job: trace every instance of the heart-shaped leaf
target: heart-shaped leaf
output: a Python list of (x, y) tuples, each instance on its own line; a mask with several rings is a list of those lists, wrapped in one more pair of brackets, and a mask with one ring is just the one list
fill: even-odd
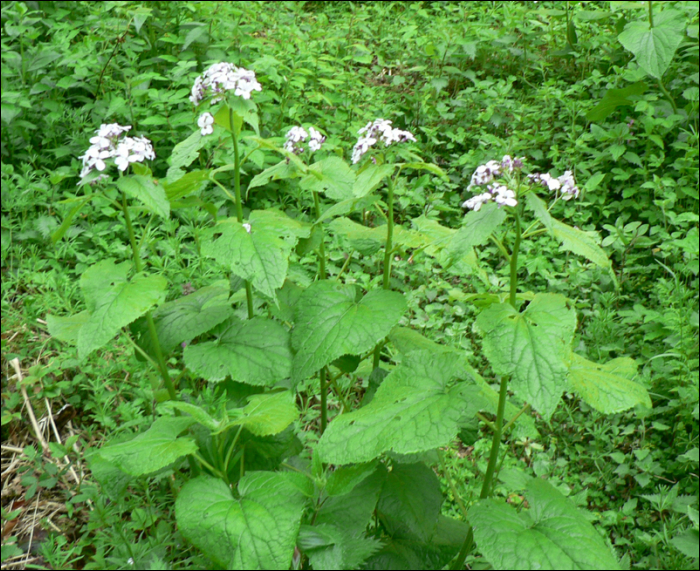
[(303, 495), (289, 480), (286, 474), (269, 472), (249, 472), (238, 483), (239, 499), (235, 498), (230, 489), (222, 480), (208, 476), (200, 476), (188, 482), (182, 487), (175, 506), (176, 519), (180, 533), (219, 566), (226, 569), (286, 569), (290, 568), (305, 501)]
[(403, 362), (386, 377), (369, 404), (355, 411), (336, 417), (330, 424), (319, 441), (317, 452), (325, 462), (339, 464), (369, 461), (390, 450), (403, 454), (421, 452), (449, 444), (457, 435), (460, 419), (475, 413), (482, 408), (489, 408), (488, 402), (481, 396), (481, 390), (474, 384), (458, 380), (468, 378), (460, 355), (447, 353), (437, 354), (426, 351), (416, 351), (407, 356)]
[(481, 500), (469, 510), (469, 517), (479, 549), (495, 569), (542, 569), (555, 570), (568, 569), (615, 570), (621, 568), (599, 534), (575, 506), (550, 484), (540, 479), (532, 479), (525, 495), (532, 509), (520, 514), (501, 500), (491, 499)]
[(568, 386), (566, 379), (567, 369), (565, 361), (571, 351), (570, 346), (576, 326), (575, 313), (564, 296), (557, 294), (537, 294), (523, 313), (519, 313), (508, 303), (492, 304), (477, 317), (477, 324), (484, 336), (484, 351), (495, 372), (500, 375), (512, 375), (512, 388), (516, 394), (527, 401), (548, 420), (558, 403), (562, 393)]
[(133, 476), (139, 476), (156, 472), (182, 457), (197, 451), (197, 445), (193, 437), (177, 437), (181, 433), (194, 423), (195, 419), (191, 417), (161, 417), (156, 420), (148, 430), (129, 441), (111, 445), (102, 448), (99, 453), (103, 458), (116, 466), (124, 472)]
[(231, 218), (221, 221), (214, 227), (204, 233), (202, 251), (204, 255), (212, 257), (229, 266), (234, 273), (251, 282), (254, 287), (275, 300), (275, 290), (282, 287), (287, 273), (289, 255), (300, 237), (306, 237), (310, 235), (311, 226), (295, 220), (277, 211), (256, 211), (251, 214), (249, 221), (250, 231), (235, 219)]
[(93, 351), (103, 346), (124, 327), (145, 313), (153, 306), (163, 301), (168, 280), (161, 276), (147, 276), (139, 274), (128, 280), (127, 275), (132, 265), (127, 261), (116, 266), (112, 260), (105, 260), (94, 265), (83, 273), (80, 284), (90, 316), (79, 332), (77, 342), (79, 357), (84, 358)]
[(129, 196), (138, 200), (146, 206), (148, 210), (160, 216), (165, 219), (169, 219), (170, 209), (170, 204), (167, 198), (163, 186), (155, 183), (152, 177), (137, 175), (129, 175), (131, 176), (122, 177), (117, 180), (117, 187)]
[(388, 334), (401, 317), (406, 306), (403, 296), (399, 293), (383, 290), (373, 290), (361, 299), (357, 301), (358, 288), (326, 280), (314, 283), (302, 294), (295, 308), (295, 327), (292, 333), (292, 346), (297, 352), (293, 360), (292, 381), (297, 382), (313, 374), (321, 368), (341, 356), (360, 354), (369, 350)]
[(636, 364), (631, 358), (621, 358), (615, 359), (603, 365), (596, 364), (572, 352), (569, 364), (569, 381), (574, 391), (588, 404), (603, 414), (609, 414), (621, 412), (639, 404), (651, 409), (652, 404), (646, 389), (641, 385), (630, 380), (636, 375)]
[(289, 332), (279, 323), (260, 317), (245, 321), (232, 317), (217, 328), (218, 340), (186, 346), (184, 353), (184, 358), (186, 366), (197, 374), (210, 381), (223, 381), (228, 375), (236, 381), (259, 386), (271, 386), (290, 375), (292, 360)]

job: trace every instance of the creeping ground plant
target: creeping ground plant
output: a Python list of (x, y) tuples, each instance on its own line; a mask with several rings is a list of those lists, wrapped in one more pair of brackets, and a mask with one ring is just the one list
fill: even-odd
[[(121, 331), (131, 341), (139, 358), (155, 366), (163, 383), (153, 387), (158, 412), (150, 428), (132, 438), (108, 443), (92, 453), (91, 468), (109, 495), (121, 496), (134, 479), (177, 472), (186, 482), (174, 490), (177, 527), (183, 537), (222, 569), (367, 568), (460, 569), (475, 549), (496, 569), (618, 569), (618, 559), (588, 518), (562, 493), (559, 484), (522, 473), (513, 485), (526, 501), (518, 508), (494, 496), (503, 438), (534, 436), (530, 409), (548, 422), (565, 394), (574, 394), (601, 414), (652, 406), (646, 390), (635, 381), (636, 363), (625, 357), (594, 363), (575, 352), (576, 310), (572, 301), (557, 293), (524, 291), (519, 282), (522, 243), (547, 233), (565, 250), (615, 275), (597, 237), (555, 218), (560, 204), (580, 197), (574, 172), (533, 173), (523, 158), (508, 156), (479, 165), (472, 177), (461, 225), (453, 229), (423, 215), (412, 220), (411, 228), (395, 225), (394, 196), (404, 174), (420, 170), (447, 179), (444, 170), (419, 158), (420, 138), (383, 118), (369, 119), (355, 142), (326, 141), (322, 125), (289, 125), (280, 138), (262, 138), (256, 95), (265, 91), (253, 71), (219, 62), (195, 79), (190, 99), (198, 114), (191, 135), (174, 147), (167, 176), (156, 183), (145, 161), (155, 157), (147, 138), (127, 135), (131, 127), (103, 124), (83, 157), (84, 202), (103, 192), (121, 212), (130, 243), (131, 261), (106, 259), (85, 270), (80, 281), (86, 309), (77, 315), (47, 318), (52, 336), (76, 344), (81, 359), (106, 346)], [(399, 251), (428, 256), (443, 266), (476, 264), (476, 250), (493, 244), (509, 270), (508, 288), (470, 297), (479, 311), (476, 324), (489, 367), (477, 372), (461, 351), (434, 343), (401, 323), (408, 305), (392, 280), (392, 262)], [(215, 218), (201, 237), (201, 254), (219, 274), (209, 284), (167, 302), (168, 280), (143, 261), (136, 221), (145, 214), (166, 220), (178, 209), (202, 207), (194, 198), (205, 184), (213, 184), (230, 202), (232, 217)], [(477, 415), (490, 418), (491, 446), (478, 500), (461, 499), (441, 453)], [(309, 211), (294, 217), (278, 209), (244, 210), (244, 198), (281, 179), (308, 195)], [(343, 279), (347, 266), (329, 271), (330, 248), (378, 260), (366, 290)], [(441, 514), (443, 495), (433, 465), (441, 465), (461, 513), (459, 520)], [(254, 171), (253, 155), (275, 158), (241, 189), (241, 170)], [(227, 149), (214, 164), (198, 160), (201, 151), (215, 144)], [(299, 413), (308, 402), (318, 402), (319, 420)], [(367, 224), (370, 211), (382, 224)]]

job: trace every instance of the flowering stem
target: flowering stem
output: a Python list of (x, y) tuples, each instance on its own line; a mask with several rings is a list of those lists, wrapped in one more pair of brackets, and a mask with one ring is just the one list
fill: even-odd
[[(325, 257), (324, 234), (322, 225), (319, 225), (319, 229), (321, 233), (321, 238), (319, 248), (319, 279), (321, 280), (326, 279)], [(320, 209), (320, 202), (318, 194), (315, 190), (313, 193), (314, 202), (316, 221), (320, 218), (321, 214)]]
[(515, 240), (512, 253), (510, 257), (510, 303), (516, 310), (517, 276), (517, 267), (518, 255), (521, 239), (521, 227), (519, 214), (517, 210), (515, 210), (514, 215), (515, 216), (516, 232)]
[(393, 241), (393, 223), (394, 225), (393, 215), (394, 180), (390, 177), (387, 185), (388, 195), (387, 204), (388, 202), (387, 221), (387, 231), (383, 272), (383, 288), (387, 290), (390, 289), (390, 282)]
[[(150, 310), (145, 316), (149, 332), (155, 353), (159, 369), (170, 398), (172, 400), (177, 400), (177, 395), (167, 369), (167, 365), (163, 356), (157, 333), (153, 319)], [(128, 211), (126, 195), (122, 192), (122, 207), (124, 214), (127, 230), (132, 249), (132, 254), (134, 261), (134, 265), (137, 273), (142, 272), (142, 266), (140, 258), (139, 248), (137, 244), (133, 228)]]
[[(243, 215), (240, 185), (240, 168), (241, 164), (240, 160), (238, 142), (235, 129), (233, 117), (234, 113), (229, 107), (229, 124), (234, 150), (234, 182), (235, 204), (238, 222), (243, 224)], [(250, 282), (246, 279), (245, 284), (248, 314), (249, 319), (254, 316), (253, 305), (252, 288)]]

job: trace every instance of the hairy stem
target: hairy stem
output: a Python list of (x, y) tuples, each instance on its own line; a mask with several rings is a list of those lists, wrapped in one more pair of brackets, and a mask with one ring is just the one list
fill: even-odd
[[(234, 112), (229, 107), (229, 124), (234, 150), (234, 182), (235, 204), (238, 222), (243, 224), (243, 215), (241, 195), (240, 184), (240, 168), (241, 164), (240, 159), (238, 141), (236, 134), (233, 118)], [(252, 289), (250, 282), (246, 279), (245, 285), (248, 315), (249, 319), (254, 316)]]

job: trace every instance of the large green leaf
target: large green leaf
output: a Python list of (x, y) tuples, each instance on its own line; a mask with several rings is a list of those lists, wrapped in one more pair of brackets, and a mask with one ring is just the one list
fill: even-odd
[(299, 416), (294, 401), (294, 395), (289, 391), (278, 392), (249, 396), (249, 403), (240, 411), (240, 415), (230, 424), (236, 426), (241, 425), (250, 432), (258, 436), (266, 436), (280, 433), (284, 430)]
[(477, 317), (477, 324), (484, 337), (484, 351), (495, 372), (500, 375), (512, 375), (511, 387), (516, 394), (527, 401), (548, 420), (556, 407), (563, 391), (568, 387), (566, 380), (567, 368), (565, 363), (576, 326), (575, 312), (564, 296), (557, 294), (536, 294), (524, 312), (520, 313), (508, 303), (492, 304)]
[(357, 198), (351, 198), (341, 201), (324, 211), (318, 219), (317, 223), (327, 219), (332, 218), (350, 213), (368, 209), (375, 203), (380, 200), (380, 196), (376, 195), (368, 195)]
[(423, 463), (394, 465), (387, 477), (382, 490), (377, 507), (378, 512), (390, 535), (411, 533), (426, 543), (434, 536), (437, 525), (443, 498), (439, 481), (434, 472)]
[(102, 457), (126, 473), (135, 476), (145, 475), (158, 471), (180, 458), (197, 451), (197, 445), (193, 437), (177, 437), (181, 433), (194, 423), (195, 419), (191, 417), (161, 417), (156, 420), (148, 430), (129, 441), (103, 447), (99, 452)]
[[(160, 306), (153, 315), (160, 344), (163, 352), (168, 353), (182, 342), (189, 341), (210, 330), (232, 316), (233, 310), (228, 300), (229, 294), (229, 285), (228, 280), (222, 280), (216, 284), (202, 288), (188, 295)], [(144, 341), (148, 342), (151, 336), (145, 336)]]
[(208, 141), (207, 137), (202, 135), (198, 128), (186, 139), (175, 145), (171, 153), (170, 160), (170, 166), (167, 173), (167, 179), (172, 182), (182, 177), (184, 173), (183, 168), (189, 166), (195, 159), (199, 157), (199, 151)]
[(163, 186), (167, 199), (171, 202), (179, 200), (203, 188), (209, 178), (210, 170), (195, 170), (185, 174), (181, 177), (171, 182), (163, 181)]
[(454, 259), (459, 259), (466, 255), (473, 247), (481, 245), (488, 241), (493, 231), (497, 229), (506, 218), (506, 214), (505, 210), (494, 203), (484, 205), (479, 211), (470, 211), (465, 215), (463, 225), (453, 236), (447, 248), (448, 254)]
[(417, 351), (408, 355), (401, 364), (385, 378), (370, 403), (362, 408), (335, 418), (320, 439), (317, 450), (325, 462), (339, 464), (369, 461), (390, 450), (403, 454), (408, 454), (425, 451), (449, 444), (457, 435), (460, 419), (489, 405), (481, 396), (479, 387), (459, 380), (470, 377), (459, 355), (446, 353), (437, 354), (427, 351)]
[(292, 381), (297, 382), (311, 375), (334, 360), (346, 354), (355, 355), (368, 351), (387, 335), (400, 319), (406, 307), (404, 297), (399, 293), (383, 290), (373, 290), (361, 299), (357, 299), (358, 289), (351, 285), (342, 285), (332, 281), (320, 281), (311, 285), (301, 296), (295, 307), (295, 327), (292, 333), (292, 345), (296, 352), (292, 368)]
[(328, 227), (341, 241), (348, 249), (352, 249), (357, 251), (364, 255), (371, 255), (377, 251), (386, 240), (386, 227), (381, 227), (370, 228), (357, 223), (345, 217), (339, 217), (332, 221)]
[(585, 232), (558, 221), (549, 214), (543, 201), (532, 192), (527, 197), (528, 206), (553, 237), (560, 241), (563, 249), (585, 257), (592, 262), (601, 267), (607, 269), (611, 269), (611, 263), (603, 249), (599, 245), (600, 239), (596, 232)]
[[(336, 526), (357, 537), (363, 534), (374, 512), (382, 487), (387, 475), (387, 471), (383, 464), (379, 464), (376, 470), (343, 494), (330, 496), (324, 500), (317, 514), (315, 523), (319, 525), (327, 524)], [(340, 470), (354, 467), (341, 467)]]
[(629, 22), (617, 38), (622, 45), (636, 56), (637, 63), (648, 74), (655, 78), (660, 80), (669, 66), (677, 48), (683, 40), (685, 28), (685, 18), (682, 12), (669, 9), (654, 15), (653, 28), (647, 20)]
[(269, 472), (248, 472), (238, 483), (239, 499), (235, 498), (227, 484), (220, 479), (207, 476), (200, 476), (186, 483), (181, 490), (175, 505), (175, 511), (178, 528), (184, 537), (191, 542), (218, 565), (225, 569), (286, 569), (290, 568), (305, 501), (303, 496), (285, 474)]
[(79, 356), (83, 358), (109, 341), (124, 327), (145, 313), (155, 305), (163, 301), (168, 281), (163, 277), (139, 274), (128, 280), (127, 275), (132, 265), (127, 261), (116, 266), (112, 260), (106, 260), (96, 264), (85, 271), (81, 277), (81, 285), (90, 318), (79, 331), (77, 343)]
[(586, 569), (615, 570), (621, 568), (600, 535), (575, 506), (550, 484), (542, 479), (532, 479), (525, 495), (531, 507), (527, 512), (519, 513), (501, 500), (491, 499), (481, 500), (469, 510), (469, 519), (474, 531), (474, 537), (481, 552), (495, 569), (520, 570), (540, 569), (563, 570)]
[(73, 344), (77, 343), (80, 330), (84, 324), (88, 322), (91, 314), (87, 311), (83, 311), (79, 313), (69, 316), (62, 317), (50, 315), (46, 316), (47, 327), (50, 335), (61, 341)]
[(229, 375), (235, 381), (261, 386), (270, 386), (290, 376), (292, 357), (288, 331), (280, 324), (262, 317), (257, 317), (244, 322), (233, 316), (216, 329), (217, 340), (186, 346), (184, 353), (184, 360), (187, 367), (195, 373), (210, 381), (222, 381)]
[(573, 390), (588, 404), (603, 414), (609, 414), (621, 412), (639, 404), (651, 409), (652, 404), (646, 389), (639, 384), (631, 380), (636, 374), (636, 365), (633, 359), (627, 358), (621, 358), (615, 359), (603, 365), (597, 364), (571, 352), (571, 358), (569, 364), (569, 382)]
[(146, 206), (148, 210), (160, 216), (165, 219), (169, 219), (170, 209), (170, 205), (163, 186), (155, 183), (151, 176), (131, 175), (130, 176), (122, 177), (117, 180), (117, 187), (127, 195), (138, 200)]
[(254, 287), (270, 297), (275, 299), (275, 290), (283, 285), (288, 267), (288, 258), (299, 237), (308, 237), (310, 233), (310, 226), (290, 218), (280, 212), (254, 211), (249, 218), (250, 232), (234, 218), (221, 221), (214, 227), (204, 232), (202, 250), (204, 255), (212, 257), (229, 266), (234, 273), (251, 282)]
[(263, 186), (271, 180), (276, 180), (294, 178), (301, 176), (302, 174), (294, 162), (284, 160), (264, 170), (255, 176), (248, 185), (248, 189)]
[(298, 544), (300, 550), (308, 557), (312, 568), (318, 570), (335, 570), (356, 569), (369, 557), (375, 553), (383, 546), (378, 539), (354, 536), (339, 526), (328, 524), (318, 524), (313, 526), (307, 525), (302, 525), (299, 533)]
[(323, 193), (330, 198), (337, 200), (342, 200), (353, 198), (353, 185), (355, 181), (355, 174), (344, 160), (338, 157), (329, 157), (309, 166), (308, 173), (300, 182), (300, 186), (305, 189)]
[(352, 193), (355, 198), (364, 197), (380, 186), (386, 177), (391, 175), (395, 169), (395, 165), (384, 164), (382, 165), (375, 165), (371, 164), (358, 174), (353, 186)]
[[(496, 414), (499, 398), (498, 392), (470, 365), (464, 352), (459, 349), (436, 343), (412, 329), (396, 326), (390, 334), (388, 338), (401, 354), (406, 355), (416, 351), (429, 351), (435, 354), (440, 353), (451, 353), (459, 356), (462, 361), (462, 365), (469, 376), (481, 390), (480, 395), (490, 404), (484, 409)], [(529, 415), (520, 415), (516, 421), (513, 434), (517, 438), (529, 438), (533, 439), (539, 436), (533, 417)], [(507, 401), (505, 411), (505, 419), (508, 420), (516, 416), (519, 412), (520, 408)]]
[(592, 109), (586, 113), (586, 119), (591, 122), (597, 122), (602, 121), (615, 111), (619, 106), (634, 106), (636, 102), (629, 97), (638, 97), (644, 93), (647, 88), (647, 84), (643, 82), (638, 82), (624, 88), (607, 90), (604, 96), (598, 104)]

